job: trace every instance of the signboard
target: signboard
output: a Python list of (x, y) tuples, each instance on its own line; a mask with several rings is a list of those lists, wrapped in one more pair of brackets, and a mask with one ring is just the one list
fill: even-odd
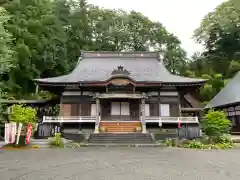
[(131, 82), (127, 79), (114, 79), (110, 81), (111, 84), (120, 86), (124, 86), (129, 84)]
[(15, 142), (15, 138), (17, 131), (17, 125), (14, 121), (13, 123), (10, 123), (11, 127), (11, 143), (14, 143)]
[(22, 127), (22, 123), (20, 123), (18, 124), (17, 135), (16, 144), (20, 143), (19, 142), (19, 140), (21, 132)]
[(9, 123), (5, 123), (5, 130), (4, 139), (6, 144), (8, 144), (10, 141), (10, 124)]

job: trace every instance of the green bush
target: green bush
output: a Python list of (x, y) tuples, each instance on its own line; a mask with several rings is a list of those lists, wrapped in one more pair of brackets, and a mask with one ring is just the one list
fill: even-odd
[(190, 143), (184, 144), (185, 149), (186, 148), (190, 148), (199, 149), (205, 149), (206, 148), (205, 144), (204, 144), (200, 141), (194, 140), (192, 141), (188, 142)]
[(216, 139), (215, 143), (206, 144), (203, 142), (199, 140), (195, 140), (191, 141), (190, 142), (185, 144), (184, 147), (186, 148), (203, 149), (228, 149), (233, 148), (233, 143), (231, 139), (230, 140), (229, 136), (220, 136), (222, 137), (218, 137), (218, 139)]
[(204, 131), (204, 133), (212, 139), (215, 137), (219, 137), (225, 134), (228, 134), (229, 132), (231, 123), (230, 120), (227, 119), (225, 113), (222, 111), (217, 111), (211, 110), (206, 114), (202, 123), (202, 127)]
[(215, 143), (222, 143), (233, 144), (233, 142), (230, 136), (231, 135), (224, 135), (219, 137), (218, 136), (215, 140)]
[(215, 148), (218, 149), (228, 149), (233, 148), (233, 144), (229, 143), (217, 143), (216, 145), (215, 143)]
[(99, 132), (106, 132), (106, 128), (104, 127), (100, 127), (99, 130)]
[(52, 138), (50, 138), (50, 142), (49, 142), (51, 147), (56, 147), (63, 148), (64, 147), (64, 143), (61, 137), (61, 133), (56, 133), (54, 137)]

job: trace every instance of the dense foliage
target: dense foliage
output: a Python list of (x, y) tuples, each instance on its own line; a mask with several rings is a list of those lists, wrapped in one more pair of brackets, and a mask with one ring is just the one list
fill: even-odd
[[(35, 84), (31, 81), (35, 78), (56, 76), (64, 74), (72, 70), (78, 60), (81, 50), (122, 51), (134, 50), (135, 51), (145, 51), (154, 50), (164, 52), (166, 59), (166, 64), (172, 72), (177, 73), (180, 66), (185, 60), (185, 53), (180, 47), (180, 41), (172, 34), (167, 31), (161, 23), (152, 21), (140, 13), (134, 11), (128, 12), (121, 10), (112, 10), (100, 8), (89, 4), (84, 0), (78, 0), (74, 1), (68, 0), (14, 0), (10, 1), (6, 0), (0, 0), (0, 6), (6, 9), (11, 18), (7, 21), (3, 21), (6, 39), (9, 36), (8, 33), (12, 34), (11, 43), (15, 45), (9, 49), (13, 48), (16, 53), (16, 59), (10, 72), (1, 76), (5, 86), (4, 91), (8, 92), (10, 97), (20, 98), (24, 95), (35, 92)], [(0, 52), (6, 56), (8, 56), (7, 52)]]
[(202, 21), (201, 25), (196, 31), (194, 37), (197, 41), (203, 45), (205, 50), (201, 53), (196, 53), (188, 63), (184, 67), (189, 70), (187, 73), (195, 77), (207, 77), (211, 80), (201, 89), (202, 99), (204, 101), (208, 101), (214, 97), (221, 89), (227, 81), (233, 77), (240, 69), (240, 55), (239, 51), (240, 45), (240, 4), (239, 0), (228, 0), (217, 7), (213, 12), (209, 12)]
[(81, 50), (102, 51), (146, 51), (153, 50), (162, 52), (167, 66), (171, 73), (185, 75), (191, 77), (198, 77), (210, 79), (210, 81), (201, 89), (202, 101), (209, 101), (240, 68), (238, 49), (240, 45), (239, 40), (239, 30), (240, 12), (237, 0), (230, 0), (224, 3), (208, 14), (203, 20), (200, 28), (196, 30), (195, 37), (199, 42), (203, 43), (205, 50), (202, 54), (196, 54), (188, 61), (186, 54), (180, 47), (181, 42), (172, 34), (167, 31), (161, 23), (152, 21), (140, 13), (135, 11), (127, 12), (123, 10), (113, 10), (101, 8), (90, 4), (85, 0), (0, 0), (0, 64), (1, 92), (7, 93), (8, 97), (18, 99), (32, 96), (36, 88), (32, 80), (41, 77), (41, 78), (61, 75), (71, 71), (77, 62)]
[[(14, 52), (11, 40), (11, 34), (7, 32), (6, 28), (4, 27), (4, 23), (6, 23), (9, 19), (10, 18), (7, 12), (4, 8), (0, 7), (0, 77), (7, 73), (13, 68), (14, 64), (14, 60), (15, 60), (14, 56)], [(4, 85), (2, 81), (0, 81), (0, 99), (3, 98), (5, 98), (7, 96), (6, 92), (5, 92), (2, 90)], [(2, 112), (2, 106), (0, 103), (0, 112)]]

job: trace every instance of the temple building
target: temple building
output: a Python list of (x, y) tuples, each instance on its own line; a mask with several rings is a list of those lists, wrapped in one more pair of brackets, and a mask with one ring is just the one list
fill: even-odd
[(154, 124), (158, 126), (164, 126), (165, 124), (192, 123), (198, 123), (198, 118), (202, 112), (202, 106), (199, 100), (199, 88), (207, 81), (204, 79), (198, 79), (179, 76), (171, 74), (164, 65), (164, 62), (157, 52), (82, 52), (78, 63), (73, 71), (66, 75), (41, 79), (34, 79), (40, 87), (56, 93), (60, 95), (60, 109), (59, 116), (44, 116), (43, 122), (48, 123), (60, 122), (64, 124), (71, 123), (78, 123), (84, 126), (84, 124), (94, 124), (92, 131), (96, 133), (100, 131), (113, 133), (122, 132), (148, 132), (148, 125)]
[(206, 107), (207, 109), (211, 109), (213, 108), (219, 110), (223, 110), (228, 118), (228, 119), (232, 121), (232, 132), (235, 133), (239, 133), (240, 131), (240, 72), (238, 72), (234, 78), (214, 97), (207, 105)]

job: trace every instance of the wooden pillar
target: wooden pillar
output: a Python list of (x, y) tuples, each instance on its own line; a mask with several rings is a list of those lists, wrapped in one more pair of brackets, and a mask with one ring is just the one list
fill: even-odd
[(94, 133), (99, 133), (99, 129), (100, 119), (100, 101), (99, 97), (96, 97), (96, 116), (95, 129)]
[(145, 118), (145, 99), (146, 97), (144, 92), (142, 95), (141, 104), (141, 108), (142, 122), (141, 121), (142, 125), (142, 133), (147, 133), (146, 125)]

